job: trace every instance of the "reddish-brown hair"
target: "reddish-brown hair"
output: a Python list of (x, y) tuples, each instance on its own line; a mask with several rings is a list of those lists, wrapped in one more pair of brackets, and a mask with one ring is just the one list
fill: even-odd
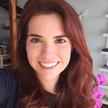
[(37, 108), (45, 107), (45, 106), (49, 108), (49, 99), (46, 92), (42, 86), (42, 85), (38, 79), (34, 71), (29, 64), (26, 53), (26, 44), (28, 24), (30, 18), (36, 15), (45, 14), (49, 14), (54, 13), (59, 14), (61, 18), (63, 21), (64, 29), (67, 36), (70, 40), (72, 44), (73, 49), (71, 53), (71, 59), (69, 64), (65, 70), (61, 73), (58, 81), (56, 85), (56, 98), (57, 96), (56, 103), (56, 108), (93, 108), (94, 103), (92, 99), (92, 92), (94, 79), (92, 69), (92, 59), (89, 53), (84, 36), (84, 34), (80, 20), (78, 15), (71, 5), (69, 5), (66, 1), (62, 0), (29, 0), (24, 7), (24, 8), (19, 21), (18, 32), (17, 54), (18, 62), (17, 70), (21, 84), (20, 92), (18, 100), (18, 108), (31, 108), (31, 106)]

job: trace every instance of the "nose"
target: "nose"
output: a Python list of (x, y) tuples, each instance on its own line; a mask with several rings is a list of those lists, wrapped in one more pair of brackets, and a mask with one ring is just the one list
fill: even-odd
[(45, 60), (46, 61), (51, 61), (55, 59), (56, 57), (56, 49), (54, 45), (50, 44), (48, 44), (44, 45), (44, 46), (41, 53), (41, 59)]

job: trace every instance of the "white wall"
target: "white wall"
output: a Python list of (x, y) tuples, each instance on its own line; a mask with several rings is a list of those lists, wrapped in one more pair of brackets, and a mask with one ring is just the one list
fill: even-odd
[(88, 13), (88, 15), (83, 18), (82, 21), (82, 22), (85, 32), (88, 46), (90, 50), (90, 52), (92, 56), (94, 64), (94, 72), (95, 74), (99, 72), (99, 69), (98, 68), (104, 64), (104, 56), (100, 54), (101, 48), (102, 50), (105, 46), (105, 38), (102, 37), (102, 33), (107, 32), (108, 32), (108, 19), (105, 19), (104, 15), (106, 14), (104, 13), (108, 13), (108, 0), (67, 0), (76, 10), (79, 14), (82, 10), (87, 9)]

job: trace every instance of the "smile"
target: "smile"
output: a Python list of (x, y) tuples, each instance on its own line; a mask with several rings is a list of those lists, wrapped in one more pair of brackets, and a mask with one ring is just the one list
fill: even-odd
[(50, 68), (55, 67), (58, 63), (59, 62), (54, 62), (50, 63), (40, 62), (40, 65), (46, 68)]

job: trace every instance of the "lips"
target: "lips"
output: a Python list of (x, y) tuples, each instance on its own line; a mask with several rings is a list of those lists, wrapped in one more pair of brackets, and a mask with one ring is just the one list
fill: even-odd
[(45, 62), (39, 62), (42, 67), (47, 68), (52, 68), (56, 66), (59, 62), (53, 62), (49, 63)]

